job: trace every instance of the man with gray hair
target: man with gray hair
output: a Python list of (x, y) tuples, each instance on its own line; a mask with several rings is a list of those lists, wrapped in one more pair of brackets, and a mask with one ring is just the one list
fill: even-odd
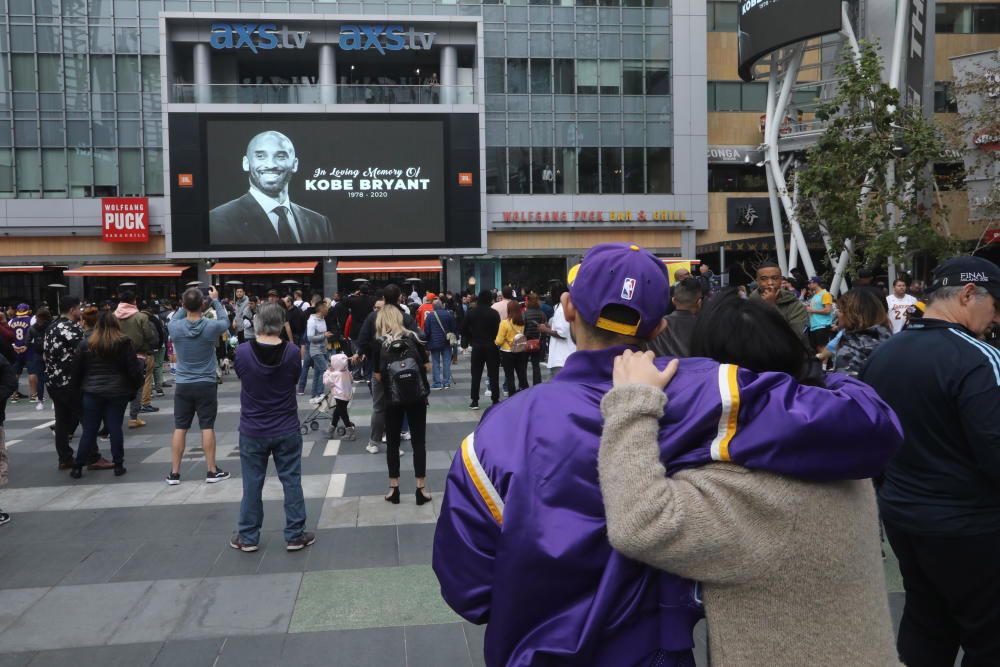
[(878, 490), (879, 509), (891, 547), (898, 558), (906, 595), (897, 643), (900, 659), (910, 667), (953, 665), (959, 646), (965, 651), (965, 665), (1000, 665), (1000, 545), (1000, 351), (981, 340), (991, 323), (1000, 323), (1000, 268), (984, 258), (958, 257), (936, 267), (924, 316), (878, 347), (860, 375), (897, 414), (905, 436), (901, 451), (890, 461)]
[(332, 225), (328, 217), (290, 201), (288, 187), (292, 177), (298, 171), (299, 163), (294, 146), (288, 137), (277, 131), (265, 131), (251, 138), (242, 161), (242, 169), (249, 177), (249, 191), (240, 197), (220, 205), (209, 212), (210, 244), (267, 246), (330, 243), (333, 239)]
[(285, 322), (285, 309), (275, 303), (261, 306), (255, 318), (256, 338), (238, 346), (234, 365), (241, 382), (239, 441), (243, 488), (238, 529), (229, 542), (232, 548), (245, 552), (255, 552), (258, 548), (263, 515), (262, 491), (265, 480), (269, 458), (273, 458), (276, 470), (284, 491), (284, 509), (286, 517), (284, 535), (287, 551), (299, 551), (315, 542), (315, 535), (304, 531), (306, 513), (301, 481), (302, 436), (299, 427), (295, 388), (300, 369), (299, 347), (279, 338)]
[[(172, 440), (172, 469), (166, 480), (169, 485), (180, 484), (180, 467), (186, 443), (186, 435), (197, 413), (202, 435), (202, 443), (207, 465), (206, 482), (213, 483), (227, 479), (231, 475), (217, 467), (215, 458), (216, 446), (214, 425), (218, 409), (216, 348), (220, 336), (228, 330), (230, 324), (226, 310), (218, 300), (218, 294), (214, 287), (210, 287), (206, 297), (199, 288), (190, 288), (183, 293), (182, 306), (168, 325), (176, 356), (176, 385), (174, 397), (174, 412), (175, 428)], [(216, 316), (213, 320), (202, 316), (210, 305), (215, 311)]]

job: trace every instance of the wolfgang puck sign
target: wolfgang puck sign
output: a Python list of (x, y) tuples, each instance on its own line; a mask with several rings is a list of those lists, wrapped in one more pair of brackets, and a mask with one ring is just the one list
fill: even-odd
[(109, 242), (149, 242), (149, 214), (148, 198), (102, 198), (102, 219), (103, 240)]

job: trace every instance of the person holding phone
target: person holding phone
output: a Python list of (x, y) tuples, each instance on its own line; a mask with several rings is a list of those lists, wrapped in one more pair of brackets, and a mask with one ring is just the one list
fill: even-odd
[[(218, 294), (214, 287), (200, 289), (191, 287), (182, 295), (182, 305), (168, 326), (177, 359), (174, 402), (175, 429), (172, 440), (172, 468), (166, 480), (169, 485), (180, 484), (180, 466), (186, 444), (186, 435), (197, 413), (202, 435), (202, 446), (205, 453), (207, 467), (206, 482), (213, 483), (227, 479), (231, 476), (216, 465), (215, 456), (216, 445), (214, 425), (218, 409), (217, 363), (215, 350), (218, 338), (229, 329), (230, 324), (227, 312), (218, 299)], [(203, 311), (209, 308), (215, 309), (216, 319), (203, 318)]]

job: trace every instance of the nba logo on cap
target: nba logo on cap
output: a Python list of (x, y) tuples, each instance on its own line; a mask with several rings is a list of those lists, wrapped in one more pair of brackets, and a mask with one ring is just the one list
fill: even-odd
[(636, 284), (636, 280), (633, 278), (626, 278), (623, 284), (621, 298), (625, 300), (631, 301), (633, 297)]

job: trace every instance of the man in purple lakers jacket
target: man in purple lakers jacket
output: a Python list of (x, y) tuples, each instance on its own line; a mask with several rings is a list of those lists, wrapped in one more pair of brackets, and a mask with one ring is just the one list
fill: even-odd
[[(668, 275), (662, 262), (637, 246), (606, 244), (593, 247), (570, 277), (570, 290), (561, 303), (578, 347), (558, 376), (489, 410), (454, 458), (436, 530), (433, 565), (447, 604), (472, 623), (486, 623), (485, 660), (490, 667), (564, 666), (609, 667), (678, 667), (692, 665), (693, 627), (702, 614), (695, 583), (630, 560), (614, 551), (608, 542), (597, 465), (602, 420), (599, 402), (612, 385), (613, 359), (629, 346), (637, 347), (657, 334), (669, 301)], [(818, 480), (857, 479), (878, 475), (899, 445), (902, 436), (894, 414), (867, 385), (843, 376), (832, 376), (826, 389), (800, 385), (781, 373), (756, 373), (704, 359), (684, 359), (667, 391), (669, 399), (661, 430), (661, 452), (669, 472), (714, 461), (732, 461), (744, 466)]]

